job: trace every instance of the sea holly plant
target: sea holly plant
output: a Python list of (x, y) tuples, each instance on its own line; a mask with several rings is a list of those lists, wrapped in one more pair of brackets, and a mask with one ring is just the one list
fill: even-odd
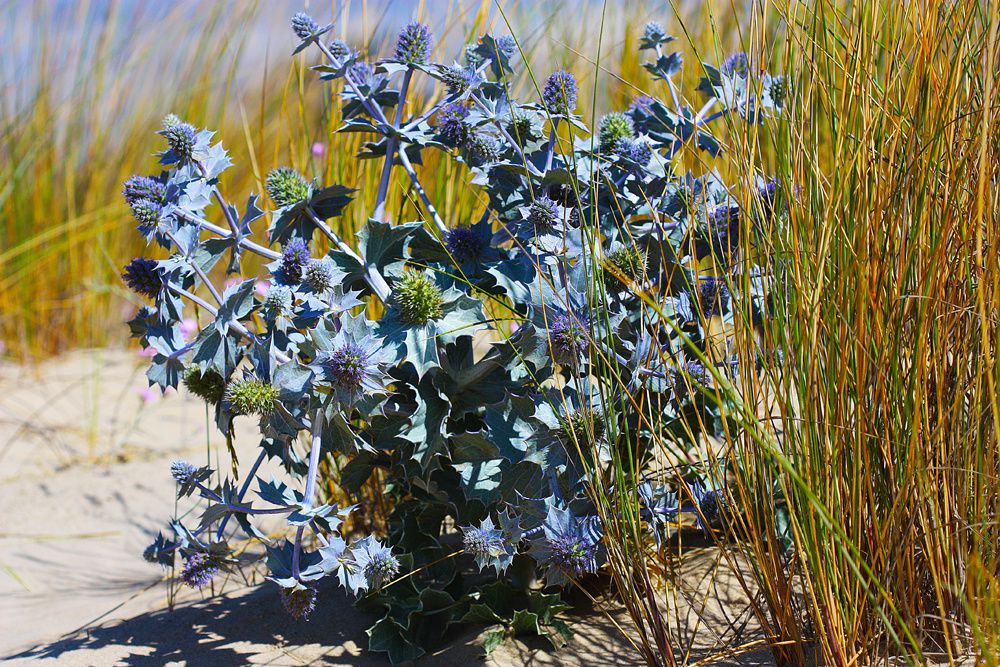
[[(641, 466), (635, 489), (651, 544), (660, 546), (686, 515), (691, 528), (712, 534), (733, 510), (718, 463), (698, 457), (699, 440), (733, 428), (725, 409), (740, 370), (717, 335), (734, 321), (735, 267), (750, 260), (754, 225), (782, 216), (782, 188), (760, 177), (748, 209), (715, 172), (681, 173), (674, 163), (682, 150), (719, 154), (724, 144), (709, 129), (714, 120), (762, 122), (781, 112), (786, 84), (738, 53), (718, 68), (703, 65), (705, 102), (694, 111), (673, 84), (682, 56), (663, 50), (672, 40), (657, 23), (647, 24), (639, 47), (656, 55), (645, 67), (666, 86), (667, 101), (639, 95), (628, 108), (596, 118), (592, 134), (578, 107), (579, 89), (572, 73), (560, 69), (541, 81), (536, 100), (509, 97), (520, 51), (511, 36), (483, 35), (451, 63), (432, 62), (433, 34), (419, 22), (405, 25), (390, 56), (370, 63), (306, 14), (292, 18), (296, 53), (316, 54), (318, 78), (335, 83), (343, 113), (343, 131), (367, 136), (360, 158), (382, 160), (376, 201), (356, 239), (340, 238), (335, 219), (356, 203), (352, 184), (325, 184), (280, 165), (266, 176), (266, 197), (229, 202), (219, 185), (230, 158), (213, 134), (168, 115), (163, 124), (160, 174), (129, 178), (122, 190), (144, 238), (168, 252), (166, 259), (135, 258), (124, 268), (123, 279), (146, 303), (129, 323), (131, 333), (152, 355), (147, 379), (164, 390), (181, 385), (214, 409), (216, 425), (232, 444), (234, 476), (179, 460), (171, 468), (179, 497), (199, 501), (201, 514), (173, 520), (144, 553), (149, 561), (181, 569), (181, 580), (198, 588), (246, 562), (231, 545), (246, 538), (264, 545), (266, 571), (291, 616), (304, 620), (323, 600), (322, 579), (337, 583), (383, 617), (370, 631), (371, 647), (398, 661), (417, 658), (456, 622), (487, 622), (518, 631), (565, 637), (560, 591), (593, 578), (603, 565), (605, 532), (588, 493), (593, 484), (626, 483), (607, 474), (609, 465), (626, 451)], [(477, 220), (454, 219), (432, 202), (415, 168), (426, 151), (440, 151), (462, 164), (487, 203)], [(419, 197), (420, 220), (390, 220), (386, 204), (396, 171)], [(352, 495), (377, 479), (384, 503), (337, 504), (321, 478), (337, 459), (338, 485)], [(767, 317), (769, 267), (758, 267), (747, 295), (755, 318)], [(674, 479), (646, 479), (658, 442), (678, 453)], [(409, 93), (418, 77), (431, 79), (442, 93), (419, 109)], [(250, 418), (260, 426), (258, 443), (232, 442), (234, 420)], [(266, 258), (266, 276), (244, 274), (247, 253)], [(285, 479), (263, 478), (258, 472), (268, 458), (280, 462)], [(196, 310), (204, 327), (187, 339), (180, 324)], [(268, 213), (267, 244), (254, 242)], [(384, 525), (386, 530), (364, 535), (363, 525)], [(234, 473), (243, 460), (252, 461), (240, 480)], [(231, 274), (223, 288), (211, 279)], [(331, 250), (317, 254), (318, 238)]]

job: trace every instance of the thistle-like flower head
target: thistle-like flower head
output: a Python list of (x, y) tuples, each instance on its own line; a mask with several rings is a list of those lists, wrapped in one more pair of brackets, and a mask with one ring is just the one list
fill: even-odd
[(637, 113), (646, 114), (651, 113), (652, 107), (656, 100), (650, 96), (641, 94), (634, 97), (629, 107), (628, 112), (634, 115)]
[(328, 44), (328, 49), (331, 55), (338, 60), (342, 60), (352, 55), (352, 50), (348, 44), (343, 40), (335, 39)]
[(269, 289), (263, 301), (262, 309), (264, 316), (270, 320), (290, 317), (293, 313), (293, 306), (294, 302), (293, 293), (290, 287), (282, 285), (272, 285)]
[(594, 410), (588, 407), (584, 407), (567, 416), (562, 426), (561, 438), (566, 445), (586, 449), (602, 440), (605, 434), (606, 426), (601, 416)]
[(157, 204), (162, 203), (166, 193), (166, 189), (163, 183), (153, 177), (136, 175), (126, 180), (123, 185), (122, 194), (127, 204), (134, 208), (135, 203), (141, 200), (148, 200)]
[(187, 556), (183, 569), (180, 576), (184, 583), (193, 588), (202, 588), (210, 583), (220, 569), (220, 562), (214, 555), (204, 552), (193, 552)]
[(529, 114), (515, 111), (506, 121), (505, 130), (518, 144), (522, 146), (529, 141), (538, 138), (538, 129), (534, 120)]
[(562, 585), (597, 571), (599, 554), (599, 544), (602, 532), (597, 517), (575, 518), (568, 509), (562, 509), (551, 505), (549, 509), (540, 535), (531, 541), (529, 553), (543, 569), (546, 585)]
[(503, 147), (501, 143), (494, 137), (490, 135), (477, 133), (472, 136), (466, 145), (470, 156), (480, 163), (487, 164), (499, 161), (502, 155)]
[(303, 276), (303, 270), (311, 259), (310, 251), (307, 243), (302, 239), (294, 238), (283, 246), (280, 267), (280, 279), (287, 284), (295, 284), (301, 281)]
[(553, 115), (570, 115), (577, 105), (577, 86), (574, 76), (566, 70), (558, 70), (548, 77), (542, 93), (542, 100), (549, 113)]
[(352, 558), (364, 575), (369, 590), (379, 590), (387, 583), (397, 576), (400, 570), (400, 564), (389, 547), (382, 544), (372, 536), (368, 536), (351, 545)]
[(339, 400), (346, 404), (353, 404), (362, 396), (386, 392), (387, 377), (382, 369), (391, 361), (382, 339), (371, 335), (371, 324), (362, 314), (355, 316), (345, 315), (341, 317), (339, 330), (325, 349), (319, 351), (312, 366), (319, 381), (330, 386)]
[(307, 620), (315, 607), (317, 592), (314, 586), (298, 583), (294, 586), (282, 586), (280, 591), (281, 601), (284, 608), (287, 613), (297, 620)]
[(197, 470), (196, 466), (185, 460), (177, 459), (170, 464), (170, 471), (172, 476), (179, 485), (184, 485), (189, 483), (193, 478)]
[(183, 382), (188, 391), (214, 406), (222, 400), (225, 390), (225, 382), (221, 375), (214, 370), (210, 369), (203, 371), (196, 367), (187, 369), (183, 377)]
[[(496, 528), (491, 517), (487, 517), (481, 523), (479, 527), (471, 526), (461, 527), (465, 551), (474, 557), (481, 571), (492, 565), (499, 576), (511, 563), (516, 552), (521, 530), (515, 524), (517, 535), (512, 535), (509, 531)], [(510, 519), (505, 515), (501, 514), (501, 522), (509, 525)]]
[(152, 299), (156, 297), (163, 287), (163, 282), (156, 260), (144, 258), (135, 258), (124, 267), (122, 277), (128, 287), (138, 294)]
[(697, 300), (701, 307), (703, 313), (706, 318), (724, 314), (729, 305), (730, 297), (730, 292), (724, 280), (719, 278), (709, 276), (701, 279), (697, 286)]
[(224, 398), (235, 414), (268, 416), (273, 412), (275, 403), (279, 394), (278, 388), (259, 378), (251, 376), (240, 380), (235, 380), (230, 382), (225, 391)]
[(741, 76), (745, 77), (749, 71), (749, 62), (746, 52), (738, 52), (729, 56), (720, 67), (722, 72), (731, 76)]
[(417, 22), (412, 22), (403, 27), (398, 36), (394, 54), (394, 60), (411, 65), (423, 65), (427, 63), (432, 45), (432, 38), (430, 30), (427, 26)]
[(436, 131), (446, 145), (453, 147), (464, 147), (469, 141), (473, 131), (466, 120), (469, 114), (468, 108), (462, 102), (453, 102), (443, 107), (437, 115)]
[(655, 21), (650, 21), (645, 24), (644, 29), (644, 38), (649, 41), (655, 43), (663, 42), (667, 37), (664, 27), (659, 23)]
[(697, 525), (706, 533), (710, 532), (710, 527), (719, 523), (726, 508), (726, 496), (723, 489), (710, 487), (699, 479), (694, 482), (690, 487), (691, 494), (696, 504), (695, 516)]
[(616, 141), (614, 145), (613, 150), (619, 157), (637, 165), (640, 167), (646, 167), (652, 158), (652, 149), (648, 143), (642, 139), (631, 137), (625, 137)]
[(447, 90), (450, 95), (457, 95), (467, 92), (477, 81), (477, 74), (476, 69), (470, 66), (453, 65), (449, 67), (445, 67), (440, 70), (440, 76)]
[(612, 112), (602, 116), (599, 122), (599, 136), (600, 150), (604, 153), (612, 152), (619, 140), (632, 137), (634, 133), (634, 125), (632, 119), (624, 113), (618, 112)]
[(276, 206), (281, 208), (295, 204), (309, 197), (311, 188), (307, 180), (297, 171), (289, 167), (279, 167), (269, 172), (265, 181), (265, 188), (269, 196)]
[(130, 206), (134, 218), (141, 232), (145, 234), (157, 228), (159, 224), (161, 215), (162, 207), (160, 203), (154, 200), (144, 198), (133, 201)]
[(329, 259), (315, 259), (309, 261), (302, 272), (302, 281), (314, 292), (318, 294), (324, 294), (334, 287), (336, 276), (336, 267)]
[(427, 273), (420, 271), (408, 272), (395, 286), (392, 293), (393, 302), (399, 313), (401, 320), (409, 324), (422, 325), (440, 318), (443, 314), (444, 299), (441, 291)]
[(550, 319), (548, 323), (548, 340), (554, 359), (561, 363), (577, 363), (586, 352), (589, 342), (589, 336), (586, 323), (574, 314), (567, 312), (561, 312)]
[(608, 263), (612, 265), (618, 273), (633, 281), (643, 281), (647, 268), (647, 252), (633, 244), (619, 246), (611, 250), (607, 257)]
[(562, 221), (562, 215), (561, 207), (553, 200), (546, 196), (542, 195), (533, 200), (523, 213), (525, 219), (534, 227), (536, 231), (549, 231), (558, 227)]
[(166, 140), (170, 150), (180, 162), (191, 161), (197, 137), (197, 131), (192, 125), (178, 120), (174, 123), (175, 116), (169, 116), (164, 120), (163, 129), (159, 132)]
[(320, 30), (320, 26), (309, 14), (302, 12), (298, 12), (291, 18), (291, 26), (293, 31), (302, 41), (310, 38)]
[(459, 263), (464, 263), (474, 261), (479, 258), (485, 249), (488, 241), (476, 233), (474, 229), (467, 226), (460, 226), (448, 231), (445, 237), (445, 245), (452, 258)]

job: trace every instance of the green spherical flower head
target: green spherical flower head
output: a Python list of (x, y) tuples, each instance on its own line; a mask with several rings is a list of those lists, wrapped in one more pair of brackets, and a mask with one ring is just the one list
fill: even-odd
[(607, 258), (608, 263), (614, 267), (618, 273), (622, 274), (629, 279), (633, 281), (638, 281), (642, 280), (646, 272), (647, 262), (647, 256), (644, 251), (634, 246), (623, 246), (612, 251)]
[(574, 413), (567, 418), (562, 427), (562, 438), (565, 444), (583, 447), (594, 444), (602, 439), (605, 433), (606, 427), (603, 421), (593, 410), (585, 408)]
[(634, 127), (632, 119), (623, 113), (617, 112), (613, 112), (604, 115), (600, 120), (599, 125), (599, 136), (601, 152), (606, 153), (611, 152), (617, 142), (621, 139), (634, 136)]
[(507, 122), (505, 129), (512, 138), (522, 146), (529, 140), (536, 138), (535, 128), (530, 116), (522, 113), (515, 113)]
[(403, 27), (399, 34), (394, 55), (394, 60), (413, 65), (422, 65), (427, 63), (432, 44), (432, 37), (428, 27), (417, 22), (413, 22)]
[(289, 287), (281, 285), (273, 285), (268, 291), (263, 303), (262, 309), (266, 317), (273, 319), (280, 317), (290, 317), (293, 312), (293, 304), (294, 300), (292, 291)]
[(312, 260), (304, 267), (302, 280), (310, 289), (317, 293), (324, 293), (330, 290), (334, 286), (335, 273), (333, 264), (327, 260)]
[(276, 387), (258, 378), (253, 377), (232, 382), (226, 388), (224, 398), (231, 406), (234, 412), (238, 414), (268, 416), (274, 409), (274, 404), (278, 397), (279, 391)]
[(440, 318), (443, 313), (443, 296), (441, 291), (425, 273), (411, 272), (406, 275), (395, 287), (393, 291), (394, 302), (403, 321), (408, 323), (421, 325)]
[(309, 197), (310, 193), (310, 185), (300, 173), (289, 167), (279, 167), (269, 172), (266, 178), (265, 187), (269, 196), (276, 206), (281, 208), (295, 204)]
[(468, 149), (471, 156), (480, 162), (485, 163), (491, 163), (499, 161), (502, 153), (502, 147), (496, 139), (488, 135), (476, 134), (470, 140), (468, 144)]
[[(166, 140), (171, 151), (179, 160), (186, 161), (192, 158), (197, 133), (194, 127), (187, 123), (181, 122), (175, 117), (169, 117), (164, 120), (164, 127), (160, 133)], [(167, 124), (169, 119), (171, 124)], [(175, 118), (178, 122), (173, 122)]]
[(221, 375), (215, 371), (210, 369), (203, 372), (197, 368), (189, 368), (183, 378), (183, 382), (188, 391), (214, 406), (222, 400), (225, 390), (225, 382)]

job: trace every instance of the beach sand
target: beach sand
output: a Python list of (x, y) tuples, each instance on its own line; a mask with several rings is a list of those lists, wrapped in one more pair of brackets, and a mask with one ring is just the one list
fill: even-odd
[[(341, 588), (322, 586), (316, 612), (307, 623), (294, 623), (281, 608), (275, 586), (235, 578), (218, 581), (215, 592), (182, 590), (172, 611), (167, 609), (167, 588), (161, 569), (142, 560), (141, 552), (171, 516), (175, 488), (168, 466), (175, 457), (204, 462), (207, 432), (214, 451), (225, 446), (214, 428), (207, 431), (204, 405), (180, 392), (161, 397), (146, 391), (143, 362), (134, 351), (102, 350), (77, 352), (30, 367), (0, 362), (0, 597), (0, 662), (6, 665), (301, 665), (305, 664), (386, 665), (384, 654), (368, 653), (365, 631), (374, 620), (354, 609)], [(512, 638), (493, 652), (485, 665), (639, 665), (639, 655), (605, 613), (570, 614), (574, 639), (558, 653), (542, 638)], [(481, 643), (485, 627), (461, 627), (445, 648), (419, 661), (422, 665), (483, 665)], [(721, 578), (698, 635), (710, 639), (725, 635), (743, 594), (734, 581)], [(769, 664), (767, 650), (712, 664)], [(254, 443), (255, 424), (248, 420), (237, 424), (237, 441)], [(617, 609), (610, 616), (628, 630), (628, 615)], [(708, 556), (691, 566), (704, 571), (712, 567)]]

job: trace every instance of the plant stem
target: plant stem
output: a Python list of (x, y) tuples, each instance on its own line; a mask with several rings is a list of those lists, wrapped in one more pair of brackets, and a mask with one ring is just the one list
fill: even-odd
[(409, 176), (417, 192), (429, 214), (430, 214), (435, 225), (442, 236), (447, 234), (448, 230), (436, 209), (431, 202), (426, 192), (420, 182), (409, 160), (404, 151), (399, 151), (399, 157), (403, 167)]
[[(311, 509), (315, 492), (317, 472), (322, 446), (322, 432), (325, 416), (324, 410), (320, 406), (314, 414), (312, 433), (312, 439), (306, 485), (303, 495), (303, 509)], [(304, 526), (299, 526), (296, 532), (292, 558), (292, 577), (298, 580), (300, 572), (300, 560), (302, 540)]]
[[(266, 451), (262, 448), (257, 458), (248, 473), (237, 495), (237, 503), (241, 503), (247, 491), (266, 455)], [(231, 515), (227, 514), (222, 520), (216, 534), (216, 541), (220, 540)]]
[(395, 115), (392, 125), (393, 135), (387, 139), (385, 160), (383, 164), (373, 215), (376, 219), (383, 220), (385, 206), (394, 158), (400, 143), (397, 135), (401, 122), (406, 99), (412, 78), (413, 70), (409, 68), (404, 75), (400, 91)]
[(391, 290), (384, 278), (374, 267), (368, 265), (363, 258), (348, 245), (323, 221), (319, 218), (311, 207), (306, 207), (307, 212), (314, 223), (327, 238), (342, 251), (366, 267), (365, 281), (383, 303), (387, 303)]
[[(200, 227), (223, 238), (233, 238), (232, 233), (204, 219), (189, 212), (178, 209), (177, 214), (190, 222), (196, 224)], [(270, 249), (253, 242), (248, 239), (241, 239), (239, 245), (249, 251), (271, 260), (277, 260), (281, 258), (281, 254)]]

